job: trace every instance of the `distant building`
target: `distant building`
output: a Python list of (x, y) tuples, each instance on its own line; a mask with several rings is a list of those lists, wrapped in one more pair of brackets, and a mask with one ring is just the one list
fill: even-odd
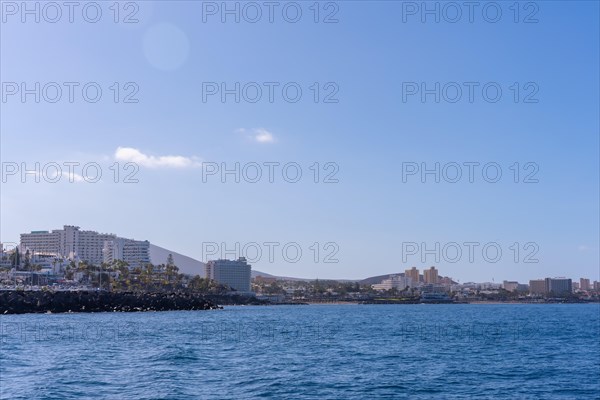
[(596, 291), (600, 291), (600, 282), (598, 281), (594, 281), (593, 284), (593, 290)]
[(241, 257), (237, 260), (224, 260), (226, 259), (212, 260), (207, 262), (205, 268), (207, 278), (214, 280), (219, 283), (229, 286), (237, 291), (244, 292), (251, 292), (251, 266), (247, 263), (245, 258)]
[(418, 285), (420, 281), (420, 277), (419, 270), (415, 267), (413, 267), (410, 269), (405, 270), (405, 277), (411, 278), (414, 286)]
[(424, 282), (427, 284), (437, 284), (438, 282), (438, 271), (435, 267), (431, 266), (429, 270), (424, 270)]
[(413, 280), (409, 277), (398, 275), (391, 275), (388, 279), (384, 279), (380, 284), (373, 284), (372, 287), (375, 290), (389, 290), (393, 289), (402, 290), (406, 289), (408, 287), (413, 287)]
[(590, 280), (585, 278), (580, 278), (579, 287), (582, 290), (590, 290), (591, 288), (590, 284)]
[(21, 251), (24, 255), (29, 249), (30, 254), (35, 255), (50, 255), (67, 258), (73, 260), (85, 261), (91, 264), (98, 265), (103, 261), (103, 256), (102, 252), (105, 241), (115, 239), (117, 235), (111, 234), (103, 234), (93, 231), (84, 231), (76, 226), (65, 225), (63, 229), (50, 231), (34, 231), (25, 234), (21, 234)]
[(4, 268), (9, 269), (13, 267), (13, 263), (11, 259), (11, 255), (13, 252), (15, 250), (10, 247), (12, 246), (6, 246), (2, 243), (0, 243), (0, 268)]
[(546, 288), (546, 281), (544, 280), (530, 280), (529, 283), (529, 290), (531, 294), (545, 294), (547, 293)]
[(553, 296), (563, 296), (569, 294), (573, 292), (573, 287), (572, 280), (567, 278), (546, 278), (542, 280), (530, 280), (530, 294), (541, 294)]
[(545, 278), (545, 285), (546, 293), (554, 295), (560, 295), (569, 294), (573, 292), (572, 285), (572, 280), (565, 278)]
[(420, 289), (421, 293), (444, 293), (448, 291), (448, 287), (446, 286), (430, 283), (432, 284), (426, 284), (422, 285)]
[[(25, 254), (28, 250), (32, 256), (53, 256), (78, 261), (85, 261), (93, 265), (99, 265), (104, 262), (116, 259), (122, 259), (129, 263), (149, 262), (148, 241), (142, 242), (129, 239), (118, 238), (115, 234), (107, 234), (82, 230), (77, 226), (65, 225), (62, 229), (50, 231), (37, 231), (21, 234), (20, 245), (21, 254)], [(110, 243), (107, 248), (106, 242)]]
[(449, 277), (443, 277), (439, 279), (439, 283), (446, 286), (451, 286), (453, 283), (452, 279)]
[(516, 281), (505, 281), (507, 280), (503, 281), (503, 289), (508, 290), (506, 291), (512, 292), (517, 290), (519, 286), (519, 283)]
[(28, 249), (32, 253), (47, 255), (62, 256), (67, 256), (66, 245), (63, 241), (65, 237), (62, 233), (67, 229), (67, 225), (63, 231), (57, 230), (51, 232), (47, 231), (32, 231), (28, 234), (21, 234), (20, 237), (21, 253), (25, 254)]
[(528, 292), (529, 290), (529, 285), (527, 284), (518, 284), (517, 289), (515, 289), (519, 292)]
[(497, 290), (501, 288), (502, 286), (502, 284), (493, 282), (482, 282), (476, 284), (476, 289), (481, 290)]
[(131, 267), (143, 266), (150, 263), (150, 258), (149, 253), (150, 243), (147, 241), (139, 241), (131, 239), (119, 238), (105, 241), (103, 248), (103, 262), (110, 264), (111, 263), (116, 260), (121, 260), (127, 263)]

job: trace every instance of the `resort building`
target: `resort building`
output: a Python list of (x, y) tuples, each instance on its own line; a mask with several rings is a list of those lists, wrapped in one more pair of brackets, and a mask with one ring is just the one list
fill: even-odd
[(139, 241), (131, 239), (119, 238), (114, 239), (105, 241), (103, 249), (103, 262), (104, 262), (109, 264), (116, 260), (121, 260), (127, 263), (131, 267), (143, 266), (151, 262), (149, 254), (150, 243), (147, 241)]
[(563, 278), (546, 278), (542, 280), (530, 280), (530, 294), (550, 294), (556, 296), (562, 295), (569, 294), (573, 292), (573, 287), (571, 279)]
[(77, 226), (65, 225), (62, 229), (50, 231), (34, 231), (20, 235), (20, 251), (24, 255), (28, 250), (32, 256), (41, 255), (67, 259), (77, 261), (84, 261), (93, 265), (99, 265), (103, 262), (109, 262), (115, 259), (121, 259), (131, 265), (149, 262), (149, 242), (119, 238), (114, 234), (107, 234), (82, 230)]
[(550, 293), (554, 295), (569, 294), (573, 292), (572, 285), (572, 280), (565, 278), (545, 278), (546, 288), (546, 293)]
[(409, 277), (398, 275), (393, 275), (386, 279), (382, 280), (381, 284), (373, 284), (372, 287), (375, 290), (392, 290), (390, 289), (403, 290), (409, 287), (413, 287), (413, 280)]
[(545, 294), (546, 292), (546, 284), (545, 280), (530, 280), (529, 283), (529, 290), (531, 294)]
[(251, 265), (249, 265), (244, 257), (241, 257), (236, 260), (229, 260), (223, 259), (215, 260), (211, 260), (207, 262), (205, 267), (206, 277), (222, 284), (227, 285), (239, 292), (251, 292)]

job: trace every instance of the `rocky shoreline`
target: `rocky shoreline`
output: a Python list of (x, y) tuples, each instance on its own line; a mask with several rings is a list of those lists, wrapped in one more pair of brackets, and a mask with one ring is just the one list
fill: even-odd
[(127, 312), (150, 311), (199, 310), (210, 310), (223, 308), (212, 301), (207, 299), (202, 295), (190, 293), (144, 293), (122, 292), (90, 291), (5, 291), (0, 293), (0, 314), (49, 313), (88, 312)]

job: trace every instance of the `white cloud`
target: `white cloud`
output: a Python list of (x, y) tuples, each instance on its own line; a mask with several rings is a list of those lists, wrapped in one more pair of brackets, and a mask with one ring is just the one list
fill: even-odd
[[(84, 177), (83, 176), (72, 171), (66, 171), (68, 172), (63, 172), (63, 176), (60, 178), (64, 179), (70, 183), (79, 183), (84, 182), (86, 181)], [(58, 175), (55, 171), (54, 173), (50, 174), (51, 175), (50, 179), (55, 179), (59, 176)], [(95, 180), (95, 176), (91, 176), (90, 179)]]
[(256, 128), (249, 130), (243, 128), (239, 128), (234, 131), (237, 133), (245, 134), (250, 139), (259, 143), (271, 143), (275, 142), (275, 138), (273, 134), (264, 128)]
[(126, 147), (118, 147), (114, 154), (115, 160), (126, 162), (132, 162), (144, 167), (153, 168), (192, 168), (201, 166), (200, 160), (196, 157), (189, 157), (172, 155), (162, 156), (154, 156), (145, 154), (136, 148)]
[[(63, 182), (74, 183), (78, 183), (87, 182), (85, 178), (81, 175), (69, 169), (67, 170), (59, 169), (61, 170), (50, 169), (47, 171), (37, 172), (34, 174), (36, 178), (36, 182), (38, 181), (52, 183)], [(97, 182), (101, 180), (97, 179), (92, 173), (89, 173), (93, 176), (90, 176), (90, 182)]]
[(274, 136), (270, 132), (265, 129), (261, 128), (254, 130), (255, 136), (255, 140), (260, 143), (270, 143), (274, 142)]

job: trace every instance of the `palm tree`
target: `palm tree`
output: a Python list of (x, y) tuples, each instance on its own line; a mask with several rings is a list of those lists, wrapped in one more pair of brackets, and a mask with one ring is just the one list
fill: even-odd
[(16, 247), (14, 252), (10, 255), (11, 266), (17, 270), (20, 265), (21, 261), (21, 258), (20, 253), (18, 247)]
[(29, 249), (27, 249), (24, 258), (24, 268), (27, 272), (29, 270), (31, 257)]

